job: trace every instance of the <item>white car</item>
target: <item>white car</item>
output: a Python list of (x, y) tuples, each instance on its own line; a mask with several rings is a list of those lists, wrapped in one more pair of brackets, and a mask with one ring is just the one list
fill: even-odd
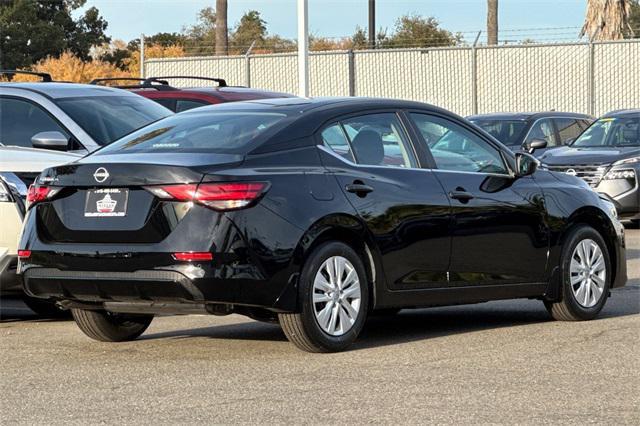
[[(0, 146), (0, 290), (1, 295), (16, 295), (23, 296), (22, 286), (16, 276), (17, 258), (17, 245), (26, 208), (26, 198), (28, 187), (43, 169), (50, 167), (67, 163), (81, 157), (81, 154), (31, 148)], [(59, 313), (52, 304), (24, 296), (25, 303), (37, 313), (44, 315), (50, 315)]]

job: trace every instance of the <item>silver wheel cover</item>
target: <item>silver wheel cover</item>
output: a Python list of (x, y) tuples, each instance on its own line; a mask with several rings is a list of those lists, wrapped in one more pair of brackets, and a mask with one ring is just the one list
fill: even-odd
[(590, 239), (585, 239), (578, 243), (573, 252), (570, 265), (570, 284), (573, 295), (577, 303), (581, 306), (586, 308), (590, 308), (596, 305), (603, 296), (607, 273), (605, 260), (602, 251), (597, 243)]
[(345, 258), (341, 256), (334, 256), (329, 258), (321, 265), (314, 279), (312, 297), (312, 303), (316, 320), (323, 331), (332, 336), (341, 336), (348, 332), (353, 326), (357, 318), (361, 307), (361, 295), (360, 280), (354, 266)]

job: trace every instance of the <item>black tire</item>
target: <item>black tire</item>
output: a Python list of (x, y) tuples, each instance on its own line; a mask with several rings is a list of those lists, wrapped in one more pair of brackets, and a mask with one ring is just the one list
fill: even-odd
[(139, 315), (117, 314), (101, 311), (75, 309), (71, 309), (73, 317), (78, 326), (86, 335), (95, 340), (106, 342), (118, 342), (134, 340), (142, 334), (148, 327), (153, 319), (153, 315)]
[[(282, 313), (278, 316), (280, 324), (288, 340), (302, 350), (309, 352), (335, 352), (344, 350), (354, 342), (362, 329), (366, 319), (369, 304), (369, 289), (364, 266), (362, 261), (355, 251), (344, 243), (336, 242), (328, 242), (315, 249), (304, 264), (300, 278), (299, 289), (299, 305), (302, 311), (298, 313)], [(347, 259), (353, 266), (357, 274), (360, 285), (360, 307), (354, 323), (347, 332), (339, 336), (330, 335), (321, 328), (315, 316), (313, 300), (313, 283), (317, 273), (325, 261), (334, 256), (341, 256)]]
[(29, 297), (30, 296), (26, 296), (22, 299), (26, 306), (39, 316), (46, 318), (70, 318), (71, 316), (70, 311), (61, 309), (53, 302), (48, 300)]
[[(562, 250), (561, 266), (562, 279), (561, 300), (556, 302), (544, 301), (545, 307), (554, 319), (560, 321), (573, 321), (590, 320), (596, 317), (605, 305), (609, 292), (612, 272), (610, 258), (606, 244), (601, 235), (594, 229), (586, 225), (577, 227), (571, 230), (566, 240)], [(570, 265), (575, 248), (579, 243), (586, 239), (591, 239), (598, 245), (603, 254), (606, 267), (606, 277), (603, 292), (597, 303), (592, 307), (587, 308), (581, 305), (576, 299), (570, 283)]]

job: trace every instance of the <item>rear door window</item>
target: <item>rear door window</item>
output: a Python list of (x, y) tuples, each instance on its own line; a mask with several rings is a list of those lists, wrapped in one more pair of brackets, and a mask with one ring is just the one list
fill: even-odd
[(38, 133), (49, 131), (57, 131), (70, 138), (69, 133), (50, 115), (41, 107), (32, 102), (24, 100), (12, 98), (0, 98), (0, 143), (6, 146), (32, 147), (31, 138)]
[(349, 161), (354, 162), (354, 158), (349, 141), (344, 133), (342, 126), (338, 122), (324, 129), (321, 133), (321, 138), (324, 145), (328, 147), (338, 155)]
[(574, 140), (582, 133), (582, 129), (579, 124), (578, 120), (570, 118), (554, 118), (557, 127), (561, 145), (565, 145), (568, 144)]
[(370, 114), (344, 120), (342, 124), (350, 143), (357, 164), (393, 167), (416, 167), (416, 160), (398, 117), (395, 113), (381, 113), (377, 114)]
[(189, 100), (179, 99), (177, 100), (176, 101), (176, 107), (175, 112), (177, 113), (200, 107), (205, 106), (210, 104), (206, 102), (197, 100)]

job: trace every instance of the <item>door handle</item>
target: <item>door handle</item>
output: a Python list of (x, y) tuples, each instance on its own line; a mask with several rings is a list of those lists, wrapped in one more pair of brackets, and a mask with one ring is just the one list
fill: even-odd
[(363, 196), (371, 192), (373, 192), (374, 188), (370, 186), (360, 182), (358, 183), (355, 182), (351, 184), (347, 184), (345, 188), (347, 192), (354, 193), (360, 196)]
[(456, 199), (462, 202), (466, 202), (474, 198), (473, 194), (463, 190), (456, 190), (454, 191), (450, 191), (448, 196), (452, 199)]

